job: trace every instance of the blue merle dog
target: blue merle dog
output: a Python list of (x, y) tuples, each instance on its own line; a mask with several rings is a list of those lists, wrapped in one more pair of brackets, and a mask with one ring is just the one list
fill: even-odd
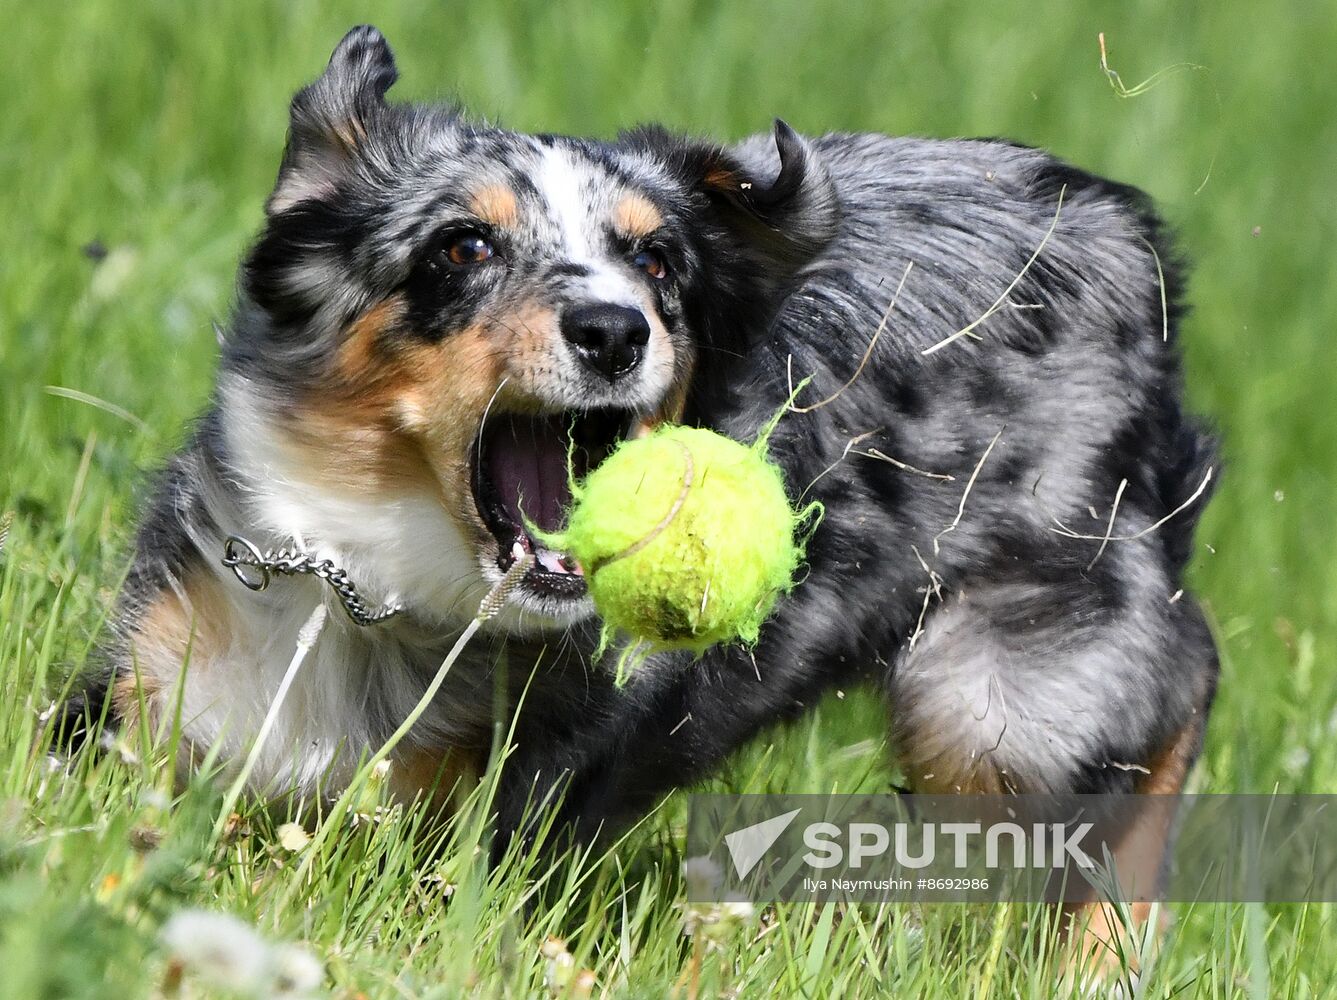
[[(796, 716), (834, 686), (868, 682), (885, 692), (898, 759), (911, 788), (929, 792), (1176, 792), (1199, 751), (1218, 668), (1212, 636), (1181, 579), (1211, 475), (1213, 444), (1184, 413), (1176, 333), (1181, 313), (1178, 259), (1146, 197), (1018, 144), (843, 134), (804, 138), (785, 125), (729, 147), (641, 127), (609, 141), (517, 133), (467, 119), (454, 108), (386, 103), (397, 70), (382, 35), (363, 26), (340, 42), (325, 73), (292, 100), (290, 134), (261, 234), (245, 261), (210, 407), (164, 472), (142, 521), (101, 683), (112, 720), (165, 733), (179, 716), (186, 765), (215, 749), (225, 762), (243, 756), (271, 704), (304, 620), (327, 592), (317, 578), (293, 577), (252, 593), (219, 562), (228, 535), (333, 560), (371, 601), (402, 606), (399, 616), (364, 628), (335, 610), (288, 695), (250, 783), (257, 794), (329, 795), (402, 722), (481, 599), (521, 557), (530, 566), (395, 756), (390, 782), (406, 798), (474, 780), (486, 762), (494, 716), (513, 714), (528, 683), (500, 793), (502, 832), (519, 829), (527, 803), (560, 797), (560, 825), (586, 840), (642, 814), (666, 791), (705, 774), (766, 726)], [(806, 579), (778, 608), (754, 651), (719, 647), (696, 661), (654, 660), (622, 690), (592, 654), (593, 612), (579, 565), (526, 530), (559, 527), (567, 502), (568, 433), (579, 472), (594, 466), (616, 440), (667, 420), (703, 425), (748, 441), (806, 375), (814, 378), (770, 439), (793, 492), (824, 503), (826, 515), (808, 546)], [(492, 676), (503, 649), (510, 681)]]

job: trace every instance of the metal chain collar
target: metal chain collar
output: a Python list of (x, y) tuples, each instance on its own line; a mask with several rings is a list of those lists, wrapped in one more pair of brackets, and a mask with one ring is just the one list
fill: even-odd
[(283, 548), (263, 552), (248, 539), (235, 534), (227, 536), (221, 564), (230, 569), (241, 583), (254, 592), (264, 591), (270, 585), (273, 576), (312, 575), (325, 581), (334, 591), (351, 620), (361, 626), (373, 625), (389, 619), (404, 610), (400, 605), (385, 605), (373, 610), (360, 595), (344, 570), (328, 559), (319, 560), (293, 549)]

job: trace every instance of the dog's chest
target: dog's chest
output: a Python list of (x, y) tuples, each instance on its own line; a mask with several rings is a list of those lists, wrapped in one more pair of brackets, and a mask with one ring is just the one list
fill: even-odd
[[(223, 746), (222, 760), (245, 757), (271, 710), (275, 719), (250, 782), (256, 791), (269, 794), (335, 792), (349, 779), (360, 757), (378, 748), (414, 709), (450, 648), (454, 635), (427, 634), (413, 623), (400, 620), (364, 627), (353, 624), (316, 580), (281, 580), (282, 605), (273, 593), (244, 597), (232, 606), (229, 645), (186, 672), (182, 703), (185, 736), (198, 747)], [(482, 638), (452, 666), (445, 682), (405, 742), (405, 752), (415, 759), (487, 746), (495, 713), (508, 711), (509, 683), (498, 683), (497, 671), (509, 668), (509, 660)], [(300, 664), (282, 701), (275, 709), (276, 696), (298, 650), (299, 634), (319, 601), (330, 601), (326, 622)]]

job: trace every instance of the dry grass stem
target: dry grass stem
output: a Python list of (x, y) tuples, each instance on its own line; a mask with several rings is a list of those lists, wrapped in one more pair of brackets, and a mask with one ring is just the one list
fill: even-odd
[(1159, 253), (1151, 242), (1139, 236), (1142, 243), (1147, 246), (1153, 257), (1156, 267), (1162, 314), (1162, 324), (1163, 342), (1168, 343), (1168, 306), (1163, 267)]
[(1087, 573), (1091, 570), (1103, 554), (1110, 541), (1122, 496), (1128, 484), (1128, 480), (1122, 479), (1116, 491), (1107, 526), (1106, 532), (1095, 555), (1086, 568)]
[(48, 385), (43, 388), (48, 394), (86, 404), (116, 417), (134, 426), (138, 431), (151, 435), (152, 431), (148, 424), (125, 408), (84, 391), (53, 385)]
[[(913, 265), (912, 261), (907, 263), (899, 283), (857, 368), (848, 381), (830, 396), (810, 406), (802, 407), (790, 403), (789, 410), (796, 413), (807, 413), (825, 406), (837, 399), (844, 392), (860, 377), (888, 323), (889, 318), (897, 303)], [(794, 396), (795, 391), (792, 373), (792, 355), (788, 358), (787, 371), (790, 399)]]
[(854, 453), (888, 463), (904, 471), (924, 477), (949, 482), (956, 478), (947, 474), (936, 473), (920, 469), (891, 457), (877, 449), (872, 448)]
[(1049, 515), (1058, 527), (1049, 529), (1054, 532), (1070, 539), (1111, 542), (1122, 542), (1138, 540), (1154, 532), (1191, 506), (1206, 490), (1214, 475), (1214, 469), (1209, 467), (1203, 479), (1195, 490), (1183, 503), (1151, 525), (1133, 534), (1121, 536), (1108, 534), (1098, 536), (1074, 532), (1053, 515)]
[(960, 500), (957, 513), (952, 522), (934, 537), (933, 544), (935, 557), (940, 552), (939, 540), (942, 536), (954, 530), (958, 527), (963, 516), (966, 502), (982, 468), (999, 440), (1005, 428), (1000, 428), (984, 451), (973, 470)]
[(921, 352), (922, 356), (928, 356), (966, 336), (976, 336), (973, 331), (985, 322), (1005, 304), (1009, 303), (1011, 294), (1033, 265), (1055, 231), (1060, 219), (1067, 188), (1066, 183), (1060, 190), (1054, 216), (1048, 229), (1039, 244), (1012, 281), (988, 309), (970, 324)]

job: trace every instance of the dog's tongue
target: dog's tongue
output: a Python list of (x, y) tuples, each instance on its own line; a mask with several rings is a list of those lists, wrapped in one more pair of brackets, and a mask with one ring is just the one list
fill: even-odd
[(544, 532), (561, 529), (571, 498), (567, 475), (567, 433), (559, 417), (537, 418), (510, 415), (488, 429), (491, 436), (487, 453), (489, 477), (509, 515), (522, 526), (526, 518)]

